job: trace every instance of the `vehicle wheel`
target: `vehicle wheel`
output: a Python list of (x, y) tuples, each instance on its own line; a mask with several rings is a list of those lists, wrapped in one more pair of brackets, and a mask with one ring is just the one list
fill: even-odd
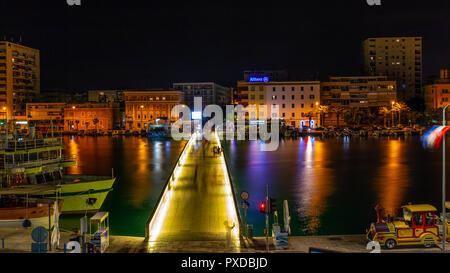
[(431, 243), (424, 243), (424, 247), (429, 248), (433, 246), (433, 244)]
[(385, 242), (385, 246), (389, 249), (392, 249), (396, 247), (396, 243), (395, 240), (391, 239), (389, 239)]

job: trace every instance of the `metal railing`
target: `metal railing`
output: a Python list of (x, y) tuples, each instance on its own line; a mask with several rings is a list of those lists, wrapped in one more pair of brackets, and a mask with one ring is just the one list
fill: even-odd
[(28, 140), (7, 140), (5, 139), (0, 141), (0, 148), (1, 150), (12, 151), (16, 151), (33, 149), (51, 147), (61, 145), (62, 147), (63, 143), (63, 138), (61, 137), (54, 137), (52, 138), (40, 138)]
[(0, 168), (3, 169), (9, 169), (7, 170), (26, 168), (34, 168), (43, 166), (57, 163), (74, 162), (77, 160), (76, 155), (72, 155), (70, 156), (65, 156), (48, 159), (38, 159), (29, 161), (13, 162), (15, 163), (9, 162), (2, 164), (0, 162)]

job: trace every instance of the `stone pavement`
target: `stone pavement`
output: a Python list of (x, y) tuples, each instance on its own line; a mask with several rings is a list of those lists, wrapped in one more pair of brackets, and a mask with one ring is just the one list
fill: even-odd
[[(234, 253), (238, 252), (245, 253), (265, 253), (265, 237), (257, 237), (250, 241), (246, 241), (243, 247), (226, 249), (223, 240), (215, 241), (174, 241), (161, 243), (158, 248), (150, 249), (149, 242), (145, 242), (144, 237), (110, 236), (110, 246), (107, 251), (109, 253), (146, 253), (150, 252), (167, 253)], [(350, 253), (369, 253), (366, 249), (365, 235), (338, 235), (334, 236), (297, 236), (289, 237), (289, 249), (277, 250), (270, 244), (270, 253), (305, 253), (309, 252), (310, 247), (327, 251)], [(0, 243), (0, 253), (29, 253), (31, 248), (31, 229), (10, 229), (0, 228), (0, 239), (5, 238), (5, 248), (1, 249), (1, 240)], [(399, 253), (403, 252), (414, 253), (442, 253), (440, 247), (425, 248), (421, 246), (417, 247), (399, 247), (393, 250), (381, 249), (381, 253)], [(63, 243), (68, 242), (72, 235), (70, 232), (61, 232), (61, 243), (59, 249), (51, 251), (58, 253), (63, 252)], [(271, 237), (268, 242), (272, 242)]]

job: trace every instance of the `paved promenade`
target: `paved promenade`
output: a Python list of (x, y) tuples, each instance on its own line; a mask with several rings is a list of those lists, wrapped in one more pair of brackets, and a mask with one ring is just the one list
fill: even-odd
[[(364, 235), (338, 235), (334, 236), (299, 236), (289, 237), (289, 249), (277, 250), (271, 244), (270, 249), (270, 253), (308, 253), (310, 248), (316, 248), (327, 251), (350, 253), (369, 253), (366, 249), (366, 243)], [(222, 240), (216, 241), (173, 241), (166, 244), (161, 244), (159, 251), (165, 253), (228, 253), (238, 251), (244, 253), (265, 253), (265, 241), (263, 237), (258, 237), (253, 240), (245, 244), (248, 246), (237, 249), (224, 249)], [(0, 228), (0, 237), (5, 239), (4, 249), (0, 247), (0, 253), (29, 253), (31, 248), (31, 229), (10, 229)], [(110, 236), (110, 246), (107, 251), (109, 253), (148, 253), (150, 250), (144, 237)], [(438, 253), (442, 252), (439, 247), (425, 248), (421, 246), (417, 247), (399, 247), (393, 250), (381, 249), (381, 253), (399, 253), (403, 252), (414, 253)], [(67, 232), (62, 232), (60, 247), (51, 252), (58, 253), (63, 252), (63, 243), (68, 242), (72, 235)], [(150, 251), (155, 252), (156, 248)]]
[[(165, 202), (153, 217), (150, 227), (149, 252), (165, 252), (174, 250), (181, 251), (189, 251), (192, 245), (197, 245), (203, 249), (220, 249), (224, 251), (240, 252), (239, 224), (223, 155), (214, 155), (213, 148), (220, 145), (216, 137), (213, 141), (197, 140), (189, 147), (184, 161), (175, 172), (178, 173), (177, 178), (171, 182), (170, 191), (166, 193)], [(230, 244), (227, 248), (227, 229), (230, 234)]]

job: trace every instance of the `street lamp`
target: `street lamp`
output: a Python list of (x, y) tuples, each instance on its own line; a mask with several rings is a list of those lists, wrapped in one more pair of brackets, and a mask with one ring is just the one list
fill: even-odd
[(391, 101), (391, 106), (392, 104), (391, 109), (391, 120), (392, 118), (391, 123), (391, 127), (393, 127), (394, 123), (394, 118), (393, 109), (395, 102), (396, 101)]
[[(446, 210), (445, 206), (446, 196), (446, 187), (445, 183), (446, 177), (446, 172), (445, 167), (446, 169), (446, 163), (445, 148), (446, 148), (445, 144), (446, 140), (445, 139), (445, 135), (443, 136), (442, 153), (443, 160), (442, 171), (442, 204), (443, 224), (443, 251), (445, 251), (446, 241)], [(447, 104), (443, 109), (443, 126), (446, 126), (446, 118), (445, 113), (447, 108), (450, 104)]]
[(316, 102), (315, 105), (316, 105), (318, 116), (319, 114), (318, 121), (320, 122), (318, 122), (320, 126), (321, 127), (322, 127), (321, 116), (321, 114), (319, 110), (319, 102)]

